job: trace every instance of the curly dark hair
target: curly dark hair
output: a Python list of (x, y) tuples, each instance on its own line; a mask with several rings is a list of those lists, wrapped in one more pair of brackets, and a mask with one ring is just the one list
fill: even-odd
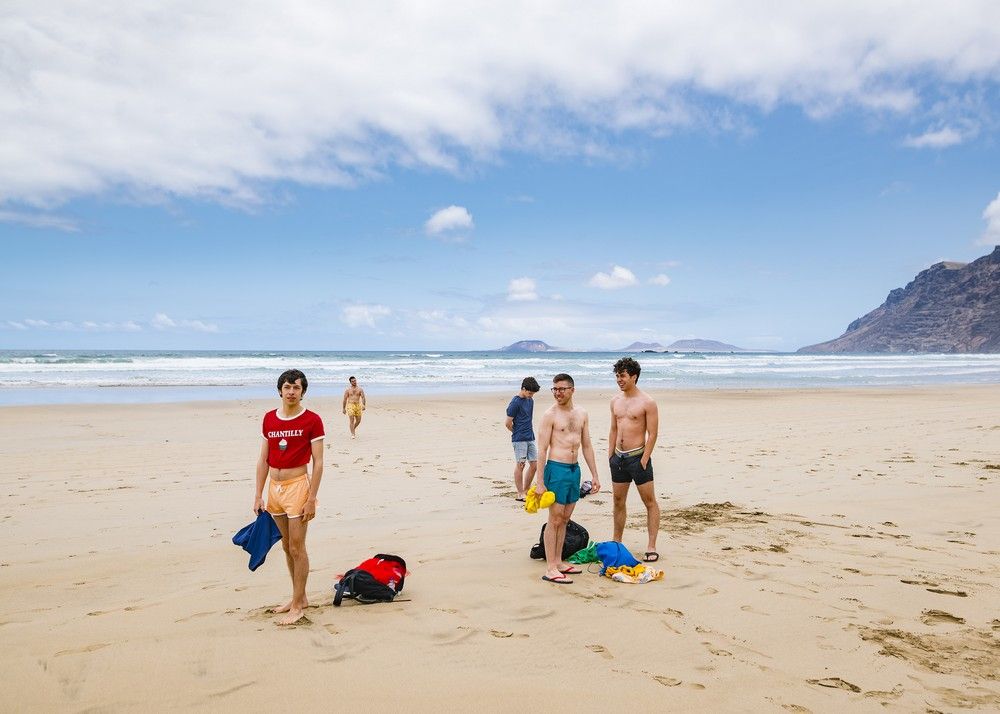
[(641, 368), (638, 362), (634, 359), (630, 357), (625, 357), (618, 360), (613, 367), (613, 372), (616, 374), (625, 373), (635, 377), (637, 383), (641, 370)]

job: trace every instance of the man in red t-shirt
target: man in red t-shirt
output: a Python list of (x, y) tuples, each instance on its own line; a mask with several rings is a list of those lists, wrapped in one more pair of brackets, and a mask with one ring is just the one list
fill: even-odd
[[(292, 583), (292, 598), (273, 611), (285, 615), (276, 621), (279, 625), (293, 624), (302, 618), (308, 603), (305, 590), (309, 569), (309, 561), (305, 546), (307, 523), (316, 516), (316, 498), (323, 472), (323, 450), (324, 428), (320, 416), (300, 404), (309, 384), (301, 371), (292, 369), (282, 373), (277, 384), (282, 406), (265, 414), (262, 426), (263, 441), (256, 467), (255, 496), (253, 510), (255, 514), (266, 507), (262, 497), (265, 480), (270, 479), (266, 509), (273, 516), (282, 536), (282, 542)], [(312, 460), (311, 478), (307, 466)]]

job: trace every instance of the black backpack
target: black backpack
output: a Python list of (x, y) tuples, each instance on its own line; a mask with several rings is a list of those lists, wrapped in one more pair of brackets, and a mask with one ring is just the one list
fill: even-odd
[[(571, 520), (567, 522), (565, 539), (561, 558), (565, 560), (578, 551), (587, 547), (590, 541), (589, 534), (586, 528)], [(544, 533), (547, 524), (543, 524), (541, 530), (538, 543), (531, 547), (530, 554), (531, 559), (545, 560), (544, 541)]]
[(391, 602), (404, 587), (406, 568), (405, 561), (399, 556), (387, 554), (378, 554), (357, 566), (347, 571), (335, 586), (334, 606), (340, 606), (343, 598), (355, 599), (359, 602), (365, 604), (380, 602)]

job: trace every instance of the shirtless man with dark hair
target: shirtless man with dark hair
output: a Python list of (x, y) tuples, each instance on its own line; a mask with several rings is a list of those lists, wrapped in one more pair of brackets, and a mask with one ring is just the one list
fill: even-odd
[(656, 548), (660, 517), (660, 509), (655, 495), (651, 457), (658, 435), (658, 409), (654, 399), (636, 387), (641, 369), (637, 361), (630, 357), (618, 360), (613, 368), (618, 386), (623, 392), (611, 399), (611, 422), (608, 453), (613, 485), (613, 499), (614, 541), (622, 542), (627, 513), (626, 499), (630, 484), (634, 482), (647, 511), (647, 523), (648, 541), (643, 561), (655, 562), (660, 558)]
[(552, 392), (556, 403), (543, 414), (538, 434), (538, 469), (542, 476), (536, 479), (536, 492), (540, 497), (547, 489), (555, 493), (555, 502), (549, 507), (548, 520), (544, 534), (544, 541), (547, 569), (542, 579), (552, 583), (565, 584), (574, 582), (567, 575), (582, 573), (581, 569), (562, 561), (562, 552), (567, 526), (580, 494), (580, 468), (577, 456), (581, 448), (592, 478), (591, 493), (597, 493), (601, 488), (589, 431), (589, 417), (584, 409), (573, 405), (574, 380), (567, 374), (557, 374), (553, 379)]
[(342, 409), (344, 414), (348, 416), (351, 439), (356, 438), (356, 429), (361, 423), (363, 411), (366, 409), (366, 396), (364, 390), (358, 386), (356, 378), (352, 375), (349, 379), (349, 387), (344, 391)]

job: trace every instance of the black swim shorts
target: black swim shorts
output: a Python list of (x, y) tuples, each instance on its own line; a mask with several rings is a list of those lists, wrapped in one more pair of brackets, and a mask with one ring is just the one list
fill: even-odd
[(653, 468), (651, 458), (643, 470), (641, 464), (642, 453), (632, 456), (615, 453), (609, 460), (611, 476), (614, 483), (625, 483), (634, 482), (637, 486), (653, 481)]

